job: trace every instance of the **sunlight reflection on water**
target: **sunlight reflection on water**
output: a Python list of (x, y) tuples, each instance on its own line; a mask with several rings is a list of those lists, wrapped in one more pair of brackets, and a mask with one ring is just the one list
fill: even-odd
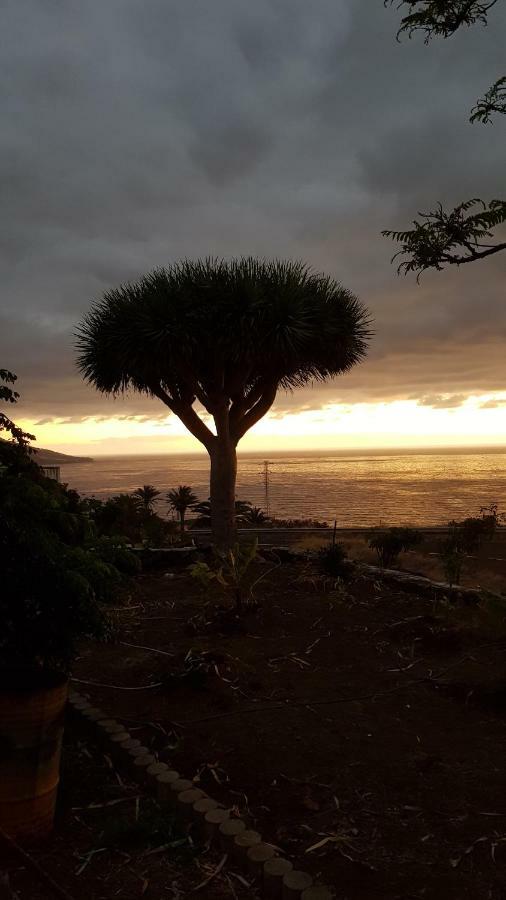
[[(413, 523), (418, 525), (444, 523), (452, 518), (478, 514), (480, 506), (497, 502), (502, 509), (506, 504), (506, 453), (459, 453), (378, 455), (272, 455), (269, 460), (269, 501), (271, 514), (284, 517), (309, 516), (350, 526)], [(142, 484), (153, 484), (163, 492), (180, 484), (190, 484), (200, 500), (208, 497), (209, 464), (206, 455), (179, 456), (98, 457), (91, 463), (62, 466), (62, 480), (83, 494), (104, 497), (121, 492), (130, 492)], [(237, 495), (265, 509), (264, 456), (242, 455), (239, 459)], [(166, 504), (160, 504), (160, 512), (164, 511)]]

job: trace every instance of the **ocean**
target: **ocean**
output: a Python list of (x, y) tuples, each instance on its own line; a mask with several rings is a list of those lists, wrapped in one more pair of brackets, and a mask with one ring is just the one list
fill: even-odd
[[(480, 507), (494, 503), (506, 512), (506, 451), (479, 451), (398, 452), (350, 453), (239, 454), (237, 497), (251, 502), (278, 517), (310, 517), (347, 527), (408, 524), (419, 525), (444, 524), (450, 520), (478, 514)], [(208, 497), (209, 462), (206, 455), (167, 455), (99, 457), (88, 463), (62, 465), (61, 479), (84, 495), (104, 498), (120, 492), (130, 492), (144, 484), (153, 484), (164, 493), (181, 484), (190, 485), (200, 500)], [(165, 502), (159, 502), (159, 513), (168, 509)]]

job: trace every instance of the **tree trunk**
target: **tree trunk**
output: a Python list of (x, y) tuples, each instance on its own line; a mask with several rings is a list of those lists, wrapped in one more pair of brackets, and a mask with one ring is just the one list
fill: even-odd
[(235, 497), (237, 466), (237, 460), (235, 443), (223, 437), (218, 439), (210, 451), (211, 468), (210, 483), (211, 515), (211, 523), (213, 539), (215, 546), (218, 550), (228, 550), (233, 546), (237, 539), (235, 519)]
[(185, 523), (185, 510), (180, 510), (180, 529), (181, 539), (185, 538), (184, 537)]

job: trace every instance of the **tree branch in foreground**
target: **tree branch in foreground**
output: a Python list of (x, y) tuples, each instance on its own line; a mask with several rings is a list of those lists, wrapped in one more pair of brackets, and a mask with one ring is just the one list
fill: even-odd
[(496, 113), (506, 115), (506, 76), (503, 76), (494, 83), (485, 94), (484, 97), (478, 100), (476, 105), (471, 111), (470, 122), (473, 123), (477, 121), (487, 124), (492, 121), (492, 115)]
[(398, 40), (401, 34), (407, 33), (410, 38), (414, 32), (421, 31), (425, 33), (425, 43), (429, 43), (432, 38), (441, 36), (447, 38), (454, 34), (461, 26), (471, 26), (477, 23), (486, 25), (488, 11), (496, 4), (498, 0), (488, 0), (484, 3), (477, 0), (399, 0), (384, 0), (384, 6), (396, 4), (398, 9), (404, 8), (410, 11), (402, 19), (397, 34)]
[[(447, 265), (459, 265), (481, 259), (506, 249), (506, 242), (489, 243), (493, 236), (492, 229), (506, 221), (506, 201), (492, 200), (488, 205), (479, 199), (474, 199), (463, 202), (450, 212), (444, 211), (440, 203), (434, 212), (418, 213), (422, 221), (415, 220), (413, 229), (405, 231), (383, 230), (382, 235), (400, 243), (401, 249), (392, 257), (392, 262), (400, 256), (408, 257), (398, 265), (398, 273), (418, 272), (417, 281), (423, 271), (432, 268), (440, 271)], [(467, 215), (468, 211), (478, 204), (482, 209), (478, 212)]]
[[(27, 447), (30, 440), (35, 440), (35, 436), (29, 433), (25, 432), (18, 426), (4, 413), (0, 413), (0, 432), (5, 431), (11, 435), (12, 440), (16, 441), (21, 447)], [(16, 403), (19, 397), (18, 392), (7, 386), (10, 384), (14, 384), (18, 377), (7, 369), (0, 369), (0, 400), (10, 403)]]

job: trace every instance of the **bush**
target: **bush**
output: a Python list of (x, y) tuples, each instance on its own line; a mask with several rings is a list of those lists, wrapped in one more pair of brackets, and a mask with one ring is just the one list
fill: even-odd
[(452, 521), (448, 523), (448, 533), (440, 543), (439, 551), (446, 579), (450, 585), (459, 585), (465, 559), (467, 555), (475, 553), (485, 541), (492, 541), (503, 515), (499, 515), (497, 503), (487, 507), (481, 507), (481, 517), (470, 517), (460, 521)]
[(134, 576), (140, 573), (142, 566), (140, 560), (137, 555), (127, 548), (124, 541), (121, 537), (109, 537), (103, 536), (93, 542), (93, 550), (99, 559), (113, 567), (120, 573), (127, 576)]
[(64, 486), (44, 477), (37, 466), (28, 466), (21, 472), (16, 462), (16, 474), (10, 467), (0, 478), (0, 556), (2, 560), (0, 591), (0, 667), (23, 669), (41, 667), (60, 672), (67, 672), (75, 653), (78, 641), (84, 637), (100, 637), (108, 634), (108, 624), (96, 600), (110, 598), (121, 577), (117, 569), (87, 548), (89, 525), (84, 508), (75, 492), (68, 492)]
[(318, 553), (318, 558), (319, 564), (324, 574), (334, 577), (344, 577), (347, 573), (349, 568), (348, 557), (344, 544), (338, 542), (330, 544), (321, 548)]
[(304, 528), (325, 529), (329, 527), (327, 522), (309, 518), (291, 519), (273, 518), (269, 520), (271, 526), (277, 528)]
[(402, 527), (393, 527), (384, 532), (379, 532), (371, 536), (368, 542), (368, 546), (376, 551), (379, 564), (382, 568), (389, 568), (395, 565), (401, 552), (411, 549), (421, 543), (422, 539), (422, 535), (414, 529)]

